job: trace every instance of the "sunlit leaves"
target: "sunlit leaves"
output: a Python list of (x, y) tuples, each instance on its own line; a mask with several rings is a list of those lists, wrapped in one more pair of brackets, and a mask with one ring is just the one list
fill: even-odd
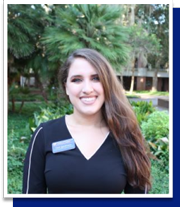
[(127, 61), (128, 57), (128, 45), (124, 43), (128, 36), (126, 31), (124, 27), (120, 24), (116, 23), (122, 14), (121, 10), (119, 6), (101, 5), (69, 5), (65, 8), (56, 8), (55, 13), (54, 24), (51, 26), (46, 28), (44, 34), (42, 38), (42, 42), (45, 46), (50, 61), (59, 61), (60, 63), (64, 62), (67, 55), (76, 49), (86, 47), (95, 49), (102, 53), (111, 63), (115, 69), (120, 70), (121, 66)]

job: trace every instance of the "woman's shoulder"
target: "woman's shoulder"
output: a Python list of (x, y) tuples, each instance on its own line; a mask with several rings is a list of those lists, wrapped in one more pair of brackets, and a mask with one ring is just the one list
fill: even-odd
[(65, 122), (65, 116), (63, 116), (61, 117), (56, 119), (50, 120), (41, 124), (42, 129), (43, 128), (42, 132), (43, 130), (43, 135), (45, 138), (45, 140), (54, 141), (58, 140), (61, 136), (64, 137), (67, 133), (68, 135), (68, 133)]

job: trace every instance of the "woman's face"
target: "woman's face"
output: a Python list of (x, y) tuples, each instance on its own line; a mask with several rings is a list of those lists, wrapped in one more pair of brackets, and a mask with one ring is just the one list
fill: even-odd
[(100, 81), (97, 73), (95, 69), (88, 61), (83, 58), (76, 58), (69, 68), (69, 73), (67, 79), (66, 86), (66, 94), (68, 95), (71, 102), (74, 108), (74, 113), (77, 113), (85, 115), (93, 115), (101, 112), (101, 108), (105, 100), (104, 95), (104, 91), (102, 85)]

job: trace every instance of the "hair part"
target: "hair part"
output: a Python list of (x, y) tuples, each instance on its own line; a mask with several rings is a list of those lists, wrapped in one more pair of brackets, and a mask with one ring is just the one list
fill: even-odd
[(65, 84), (67, 80), (68, 75), (70, 66), (76, 58), (83, 58), (87, 60), (96, 70), (98, 74), (99, 78), (104, 90), (105, 102), (102, 108), (102, 113), (105, 121), (111, 132), (114, 136), (120, 148), (124, 163), (127, 174), (127, 177), (129, 184), (135, 187), (139, 187), (143, 189), (148, 188), (148, 190), (151, 188), (150, 171), (151, 166), (146, 147), (145, 140), (142, 135), (140, 128), (133, 110), (129, 102), (124, 93), (124, 90), (122, 85), (118, 79), (113, 69), (109, 63), (106, 58), (96, 51), (92, 49), (85, 48), (83, 49), (79, 49), (73, 52), (68, 58), (60, 70), (60, 82), (65, 90)]

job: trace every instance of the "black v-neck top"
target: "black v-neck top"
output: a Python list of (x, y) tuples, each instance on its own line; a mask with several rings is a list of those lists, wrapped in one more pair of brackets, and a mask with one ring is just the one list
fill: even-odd
[(121, 153), (114, 138), (111, 133), (107, 137), (101, 146), (91, 158), (87, 160), (83, 155), (76, 145), (74, 149), (69, 150), (57, 153), (52, 153), (52, 143), (72, 138), (65, 122), (65, 116), (61, 118), (43, 123), (37, 128), (32, 137), (26, 156), (24, 163), (23, 186), (23, 193), (30, 194), (88, 194), (119, 194), (123, 191), (126, 193), (143, 193), (145, 192), (137, 188), (135, 189), (130, 186), (127, 182), (127, 178), (122, 159)]

